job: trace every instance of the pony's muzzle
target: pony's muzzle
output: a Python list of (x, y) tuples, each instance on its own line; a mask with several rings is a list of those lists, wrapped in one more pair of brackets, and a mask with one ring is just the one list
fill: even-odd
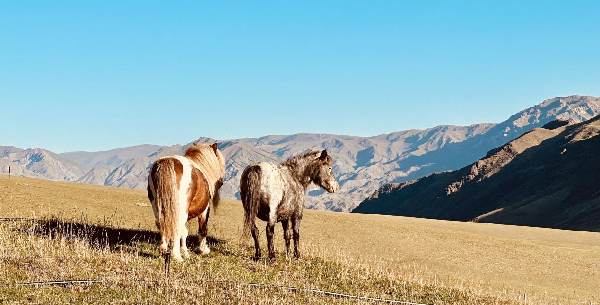
[(339, 185), (336, 180), (334, 183), (328, 184), (326, 190), (330, 193), (334, 193), (338, 191), (339, 189)]

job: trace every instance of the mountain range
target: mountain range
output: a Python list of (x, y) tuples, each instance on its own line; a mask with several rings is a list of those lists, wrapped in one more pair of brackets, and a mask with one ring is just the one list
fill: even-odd
[(457, 126), (443, 125), (423, 130), (408, 130), (368, 137), (322, 134), (271, 135), (263, 137), (227, 140), (216, 140), (202, 137), (189, 143), (171, 146), (142, 145), (97, 152), (71, 152), (58, 154), (42, 149), (22, 149), (8, 146), (0, 147), (0, 172), (7, 173), (9, 165), (14, 174), (49, 179), (143, 189), (147, 186), (147, 172), (153, 161), (164, 156), (181, 154), (190, 143), (217, 143), (225, 156), (227, 170), (221, 196), (225, 198), (239, 198), (239, 178), (246, 165), (259, 161), (279, 162), (311, 149), (327, 149), (334, 160), (333, 170), (340, 184), (340, 191), (331, 195), (315, 187), (308, 191), (307, 208), (349, 212), (381, 187), (388, 184), (410, 181), (437, 172), (459, 169), (483, 157), (492, 149), (503, 145), (529, 131), (557, 119), (581, 122), (600, 114), (600, 98), (574, 95), (549, 99), (537, 105), (519, 112), (499, 124), (485, 123), (468, 126)]
[(413, 181), (386, 185), (360, 204), (353, 212), (386, 214), (452, 220), (486, 222), (577, 230), (600, 231), (600, 159), (598, 155), (600, 147), (600, 115), (591, 120), (576, 124), (571, 121), (557, 120), (535, 129), (500, 147), (492, 150), (483, 158), (457, 171), (438, 173)]

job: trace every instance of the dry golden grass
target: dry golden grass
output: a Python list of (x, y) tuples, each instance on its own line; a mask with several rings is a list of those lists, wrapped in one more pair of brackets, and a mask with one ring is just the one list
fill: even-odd
[[(93, 235), (90, 228), (77, 230), (63, 229), (51, 236), (45, 230), (34, 230), (31, 224), (0, 223), (0, 302), (21, 302), (62, 303), (70, 300), (88, 303), (155, 303), (169, 299), (186, 302), (208, 302), (277, 303), (282, 300), (290, 303), (346, 303), (351, 301), (304, 292), (294, 293), (277, 288), (247, 287), (239, 282), (255, 282), (307, 288), (428, 303), (497, 303), (521, 302), (525, 293), (529, 303), (600, 303), (600, 233), (580, 232), (476, 223), (462, 223), (390, 216), (360, 215), (306, 210), (301, 228), (301, 248), (304, 258), (298, 261), (284, 259), (281, 227), (276, 228), (278, 259), (271, 264), (264, 261), (254, 262), (250, 260), (253, 251), (248, 240), (240, 246), (243, 212), (239, 202), (224, 200), (218, 211), (210, 217), (209, 235), (213, 238), (212, 253), (205, 257), (193, 255), (191, 260), (181, 265), (173, 265), (171, 284), (164, 286), (161, 260), (157, 258), (157, 249), (150, 237), (156, 236), (153, 216), (144, 191), (105, 187), (0, 176), (0, 217), (58, 217), (62, 221), (95, 224), (101, 229), (124, 234), (133, 232), (149, 239), (112, 244)], [(105, 278), (102, 284), (34, 288), (17, 286), (13, 283), (75, 278)], [(191, 234), (195, 234), (198, 224), (190, 223)], [(78, 238), (69, 239), (69, 231)]]

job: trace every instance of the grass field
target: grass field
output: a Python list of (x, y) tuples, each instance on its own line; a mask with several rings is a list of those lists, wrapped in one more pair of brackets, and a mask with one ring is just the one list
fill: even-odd
[[(166, 300), (203, 303), (209, 302), (270, 303), (348, 303), (354, 300), (321, 295), (306, 291), (293, 292), (274, 286), (248, 286), (246, 282), (314, 289), (371, 297), (437, 304), (476, 303), (496, 304), (523, 303), (525, 293), (528, 303), (582, 304), (600, 303), (600, 233), (567, 231), (478, 223), (466, 223), (388, 216), (351, 214), (306, 210), (301, 228), (301, 260), (286, 259), (282, 253), (284, 249), (281, 228), (276, 229), (277, 261), (251, 261), (253, 250), (249, 240), (240, 241), (243, 211), (239, 202), (225, 200), (211, 216), (209, 230), (212, 252), (207, 256), (193, 254), (190, 260), (172, 267), (170, 281), (166, 283), (162, 273), (163, 261), (158, 257), (154, 219), (144, 191), (14, 177), (0, 176), (0, 217), (20, 217), (46, 219), (36, 224), (8, 221), (0, 223), (0, 303), (62, 303), (72, 301), (88, 303), (154, 303)], [(65, 279), (103, 279), (103, 283), (66, 286), (23, 286), (18, 283)], [(198, 225), (192, 221), (190, 235), (195, 234)], [(195, 244), (198, 239), (191, 235), (188, 242)]]

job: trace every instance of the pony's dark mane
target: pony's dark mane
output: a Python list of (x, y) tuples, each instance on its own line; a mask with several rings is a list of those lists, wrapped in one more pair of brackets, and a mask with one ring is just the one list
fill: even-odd
[(322, 151), (314, 150), (291, 158), (281, 163), (281, 166), (288, 168), (292, 176), (296, 178), (302, 185), (306, 189), (310, 183), (316, 173), (318, 172), (319, 168), (325, 165), (332, 165), (332, 158), (327, 155), (325, 159), (321, 159)]
[(281, 163), (282, 166), (293, 167), (302, 161), (307, 160), (310, 156), (311, 160), (316, 159), (321, 153), (321, 151), (313, 150), (305, 153), (301, 155), (295, 156)]

